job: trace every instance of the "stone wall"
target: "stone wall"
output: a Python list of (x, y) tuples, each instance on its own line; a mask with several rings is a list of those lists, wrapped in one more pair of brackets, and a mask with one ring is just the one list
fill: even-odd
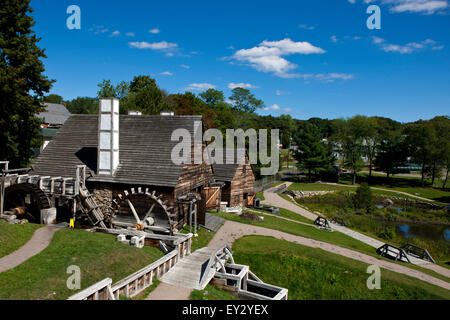
[(113, 194), (113, 189), (111, 184), (109, 183), (94, 183), (87, 186), (90, 192), (95, 196), (95, 200), (100, 207), (101, 205), (103, 213), (104, 212), (108, 210), (106, 209), (112, 206)]

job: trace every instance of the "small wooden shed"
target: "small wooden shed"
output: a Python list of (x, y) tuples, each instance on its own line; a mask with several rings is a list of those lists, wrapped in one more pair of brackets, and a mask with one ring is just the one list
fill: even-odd
[(247, 155), (245, 153), (245, 160), (241, 164), (236, 160), (237, 154), (237, 149), (236, 151), (234, 164), (226, 164), (226, 150), (224, 150), (224, 159), (223, 164), (213, 164), (213, 174), (215, 181), (224, 183), (221, 194), (221, 201), (227, 202), (229, 207), (244, 206), (242, 207), (253, 206), (256, 193), (255, 192), (255, 175)]

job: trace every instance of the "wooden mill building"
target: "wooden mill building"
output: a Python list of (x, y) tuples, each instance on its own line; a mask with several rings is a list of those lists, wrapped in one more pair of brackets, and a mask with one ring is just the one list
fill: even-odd
[[(203, 190), (214, 183), (213, 178), (212, 167), (204, 161), (200, 164), (174, 164), (171, 158), (172, 149), (180, 142), (171, 140), (172, 134), (176, 129), (185, 129), (194, 137), (195, 131), (199, 129), (202, 133), (202, 116), (175, 116), (119, 115), (117, 99), (101, 100), (100, 115), (72, 115), (32, 165), (33, 174), (44, 176), (75, 178), (76, 166), (83, 165), (87, 167), (86, 185), (102, 205), (104, 210), (116, 212), (115, 222), (126, 226), (135, 224), (133, 208), (141, 219), (151, 216), (157, 226), (167, 227), (171, 225), (176, 229), (181, 229), (194, 211), (199, 224), (205, 224), (206, 199)], [(192, 149), (205, 147), (201, 145), (191, 145)]]

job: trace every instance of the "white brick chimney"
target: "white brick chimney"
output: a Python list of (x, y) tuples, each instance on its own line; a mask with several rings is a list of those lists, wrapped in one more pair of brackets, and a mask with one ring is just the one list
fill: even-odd
[(119, 165), (119, 100), (114, 98), (107, 98), (105, 99), (100, 99), (98, 131), (98, 150), (97, 173), (99, 175), (107, 175), (112, 176)]

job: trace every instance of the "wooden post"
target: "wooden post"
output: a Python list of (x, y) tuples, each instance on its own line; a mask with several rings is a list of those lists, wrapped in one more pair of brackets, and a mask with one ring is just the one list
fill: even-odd
[(2, 176), (0, 179), (1, 179), (0, 188), (0, 217), (3, 216), (4, 210), (4, 202), (5, 192), (4, 193), (5, 186), (4, 188), (5, 182), (5, 177)]

